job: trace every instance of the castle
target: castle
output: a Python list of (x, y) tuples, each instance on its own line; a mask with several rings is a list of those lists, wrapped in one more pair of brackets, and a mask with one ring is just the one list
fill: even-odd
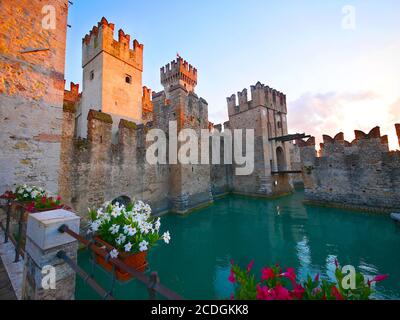
[[(400, 209), (400, 151), (389, 151), (388, 136), (381, 136), (380, 127), (375, 127), (368, 134), (355, 129), (355, 139), (351, 142), (344, 140), (344, 133), (339, 133), (333, 138), (327, 135), (323, 135), (323, 142), (320, 146), (320, 151), (318, 156), (315, 149), (315, 138), (312, 137), (306, 141), (298, 140), (297, 144), (299, 148), (305, 191), (305, 197), (307, 201), (319, 204), (365, 210), (395, 212)], [(400, 145), (400, 124), (396, 124), (396, 129)]]
[[(169, 123), (176, 120), (178, 132), (186, 128), (194, 129), (200, 136), (201, 130), (209, 130), (211, 135), (218, 135), (222, 130), (222, 125), (213, 125), (208, 118), (208, 102), (195, 94), (198, 76), (197, 69), (180, 57), (160, 69), (160, 80), (165, 90), (155, 93), (142, 85), (143, 46), (135, 40), (130, 48), (130, 36), (119, 30), (118, 40), (114, 40), (114, 25), (103, 18), (83, 39), (83, 90), (79, 94), (79, 86), (72, 83), (64, 95), (64, 109), (60, 177), (60, 195), (79, 212), (84, 211), (87, 207), (118, 198), (143, 199), (151, 204), (156, 213), (171, 211), (185, 214), (188, 210), (212, 203), (215, 197), (230, 192), (252, 195), (272, 196), (291, 192), (290, 165), (289, 144), (276, 138), (288, 135), (286, 115), (287, 111), (285, 95), (258, 82), (251, 90), (251, 102), (247, 96), (247, 88), (238, 93), (238, 105), (234, 94), (227, 99), (228, 105), (229, 121), (224, 124), (224, 130), (245, 129), (255, 129), (254, 171), (249, 176), (235, 176), (237, 163), (225, 164), (222, 157), (219, 164), (163, 164), (151, 165), (145, 161), (145, 153), (150, 144), (146, 140), (146, 134), (150, 128), (162, 129), (169, 137)], [(219, 135), (221, 152), (223, 158), (225, 140)]]

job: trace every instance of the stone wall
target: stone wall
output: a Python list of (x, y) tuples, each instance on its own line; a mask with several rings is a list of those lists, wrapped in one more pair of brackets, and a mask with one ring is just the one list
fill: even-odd
[(108, 201), (124, 196), (150, 203), (154, 211), (159, 213), (169, 209), (167, 196), (168, 192), (168, 168), (164, 165), (150, 165), (145, 160), (145, 152), (146, 148), (145, 133), (148, 128), (122, 119), (119, 124), (119, 140), (117, 144), (112, 144), (112, 129), (113, 121), (110, 115), (92, 110), (88, 113), (88, 139), (77, 138), (73, 136), (75, 122), (73, 118), (73, 114), (65, 110), (64, 115), (63, 134), (62, 171), (60, 182), (61, 194), (65, 202), (69, 203), (81, 216), (85, 220), (88, 207), (97, 207)]
[[(68, 0), (50, 0), (45, 2), (26, 0), (17, 1), (0, 1), (0, 10), (0, 142), (2, 150), (0, 154), (0, 194), (8, 189), (13, 189), (19, 184), (26, 183), (39, 185), (54, 193), (58, 193), (58, 178), (61, 138), (62, 111), (64, 90), (64, 73), (68, 4)], [(55, 29), (44, 29), (41, 21), (45, 16), (42, 11), (44, 5), (52, 5), (55, 9)]]
[(375, 127), (368, 135), (360, 131), (355, 131), (355, 139), (351, 142), (345, 141), (342, 133), (337, 134), (334, 138), (325, 135), (321, 147), (320, 156), (318, 157), (315, 150), (315, 138), (310, 138), (307, 142), (298, 141), (300, 148), (303, 167), (303, 175), (305, 187), (305, 195), (307, 200), (315, 202), (322, 202), (334, 205), (383, 211), (400, 210), (400, 151), (389, 151), (387, 136), (381, 136), (379, 127)]

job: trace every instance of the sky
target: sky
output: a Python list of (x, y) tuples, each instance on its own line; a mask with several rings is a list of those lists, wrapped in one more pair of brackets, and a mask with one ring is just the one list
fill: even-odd
[(144, 45), (144, 63), (143, 84), (155, 91), (161, 91), (159, 69), (176, 58), (177, 53), (198, 69), (198, 85), (195, 92), (209, 102), (209, 121), (216, 124), (228, 121), (226, 97), (250, 87), (258, 81), (287, 94), (289, 133), (304, 132), (315, 136), (320, 143), (323, 134), (333, 135), (344, 131), (346, 140), (353, 141), (355, 129), (368, 133), (374, 126), (380, 126), (382, 135), (388, 134), (391, 149), (399, 149), (393, 123), (400, 123), (400, 1), (396, 0), (328, 0), (282, 0), (278, 1), (256, 0), (168, 0), (95, 0), (74, 0), (69, 12), (69, 27), (67, 37), (66, 82), (82, 83), (81, 54), (82, 39), (104, 15), (109, 22), (114, 22), (116, 31), (121, 28)]

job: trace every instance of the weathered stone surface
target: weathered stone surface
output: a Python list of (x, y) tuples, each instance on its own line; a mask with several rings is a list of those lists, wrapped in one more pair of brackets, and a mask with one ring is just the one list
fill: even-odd
[[(0, 154), (0, 193), (10, 189), (14, 189), (17, 184), (27, 183), (39, 185), (56, 194), (58, 190), (58, 179), (61, 127), (64, 86), (64, 72), (68, 0), (50, 0), (45, 3), (40, 1), (22, 0), (18, 1), (0, 1), (0, 128), (0, 142), (2, 150)], [(53, 5), (56, 11), (56, 28), (46, 30), (42, 25), (42, 19), (46, 16), (42, 12), (43, 5)], [(23, 53), (28, 49), (44, 49), (41, 51)]]
[(339, 139), (326, 140), (322, 146), (319, 158), (316, 154), (315, 147), (315, 138), (312, 144), (304, 144), (300, 146), (306, 200), (321, 202), (328, 202), (334, 204), (341, 204), (347, 207), (362, 208), (389, 211), (400, 208), (400, 151), (390, 152), (388, 147), (387, 140), (380, 136), (379, 128), (374, 128), (368, 135), (360, 131), (355, 132), (356, 139), (352, 143)]
[[(77, 259), (78, 242), (67, 234), (61, 234), (57, 229), (64, 224), (70, 227), (74, 231), (79, 233), (79, 217), (73, 213), (62, 210), (56, 210), (54, 211), (44, 212), (30, 215), (28, 219), (28, 224), (25, 251), (24, 270), (22, 290), (22, 298), (25, 300), (70, 300), (74, 299), (75, 291), (75, 272), (65, 262), (57, 257), (58, 251), (64, 251), (70, 259), (76, 263)], [(42, 272), (45, 268), (52, 267), (55, 273), (55, 288), (45, 288), (42, 281), (47, 274)]]

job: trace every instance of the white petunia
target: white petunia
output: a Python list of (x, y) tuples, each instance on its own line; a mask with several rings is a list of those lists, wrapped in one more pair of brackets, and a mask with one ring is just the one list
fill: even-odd
[(162, 235), (162, 237), (163, 239), (166, 244), (170, 244), (169, 243), (171, 239), (169, 231), (168, 231), (166, 232)]
[(97, 232), (101, 224), (101, 222), (102, 221), (96, 220), (92, 222), (90, 227), (92, 232)]
[(161, 225), (160, 218), (159, 218), (155, 221), (154, 226), (155, 230), (158, 232), (160, 228)]
[(126, 240), (126, 236), (122, 234), (121, 233), (117, 239), (116, 238), (116, 243), (120, 245), (124, 243)]
[(111, 258), (116, 259), (118, 257), (119, 253), (116, 249), (112, 249), (114, 250), (110, 251), (110, 254)]
[(143, 240), (140, 244), (139, 242), (139, 249), (142, 253), (143, 252), (148, 250), (148, 248), (149, 243), (148, 242), (144, 240), (144, 242)]
[(125, 250), (125, 252), (130, 252), (132, 248), (132, 244), (130, 242), (124, 246)]
[(111, 226), (109, 230), (113, 235), (117, 234), (119, 232), (120, 226), (119, 226), (115, 224)]

